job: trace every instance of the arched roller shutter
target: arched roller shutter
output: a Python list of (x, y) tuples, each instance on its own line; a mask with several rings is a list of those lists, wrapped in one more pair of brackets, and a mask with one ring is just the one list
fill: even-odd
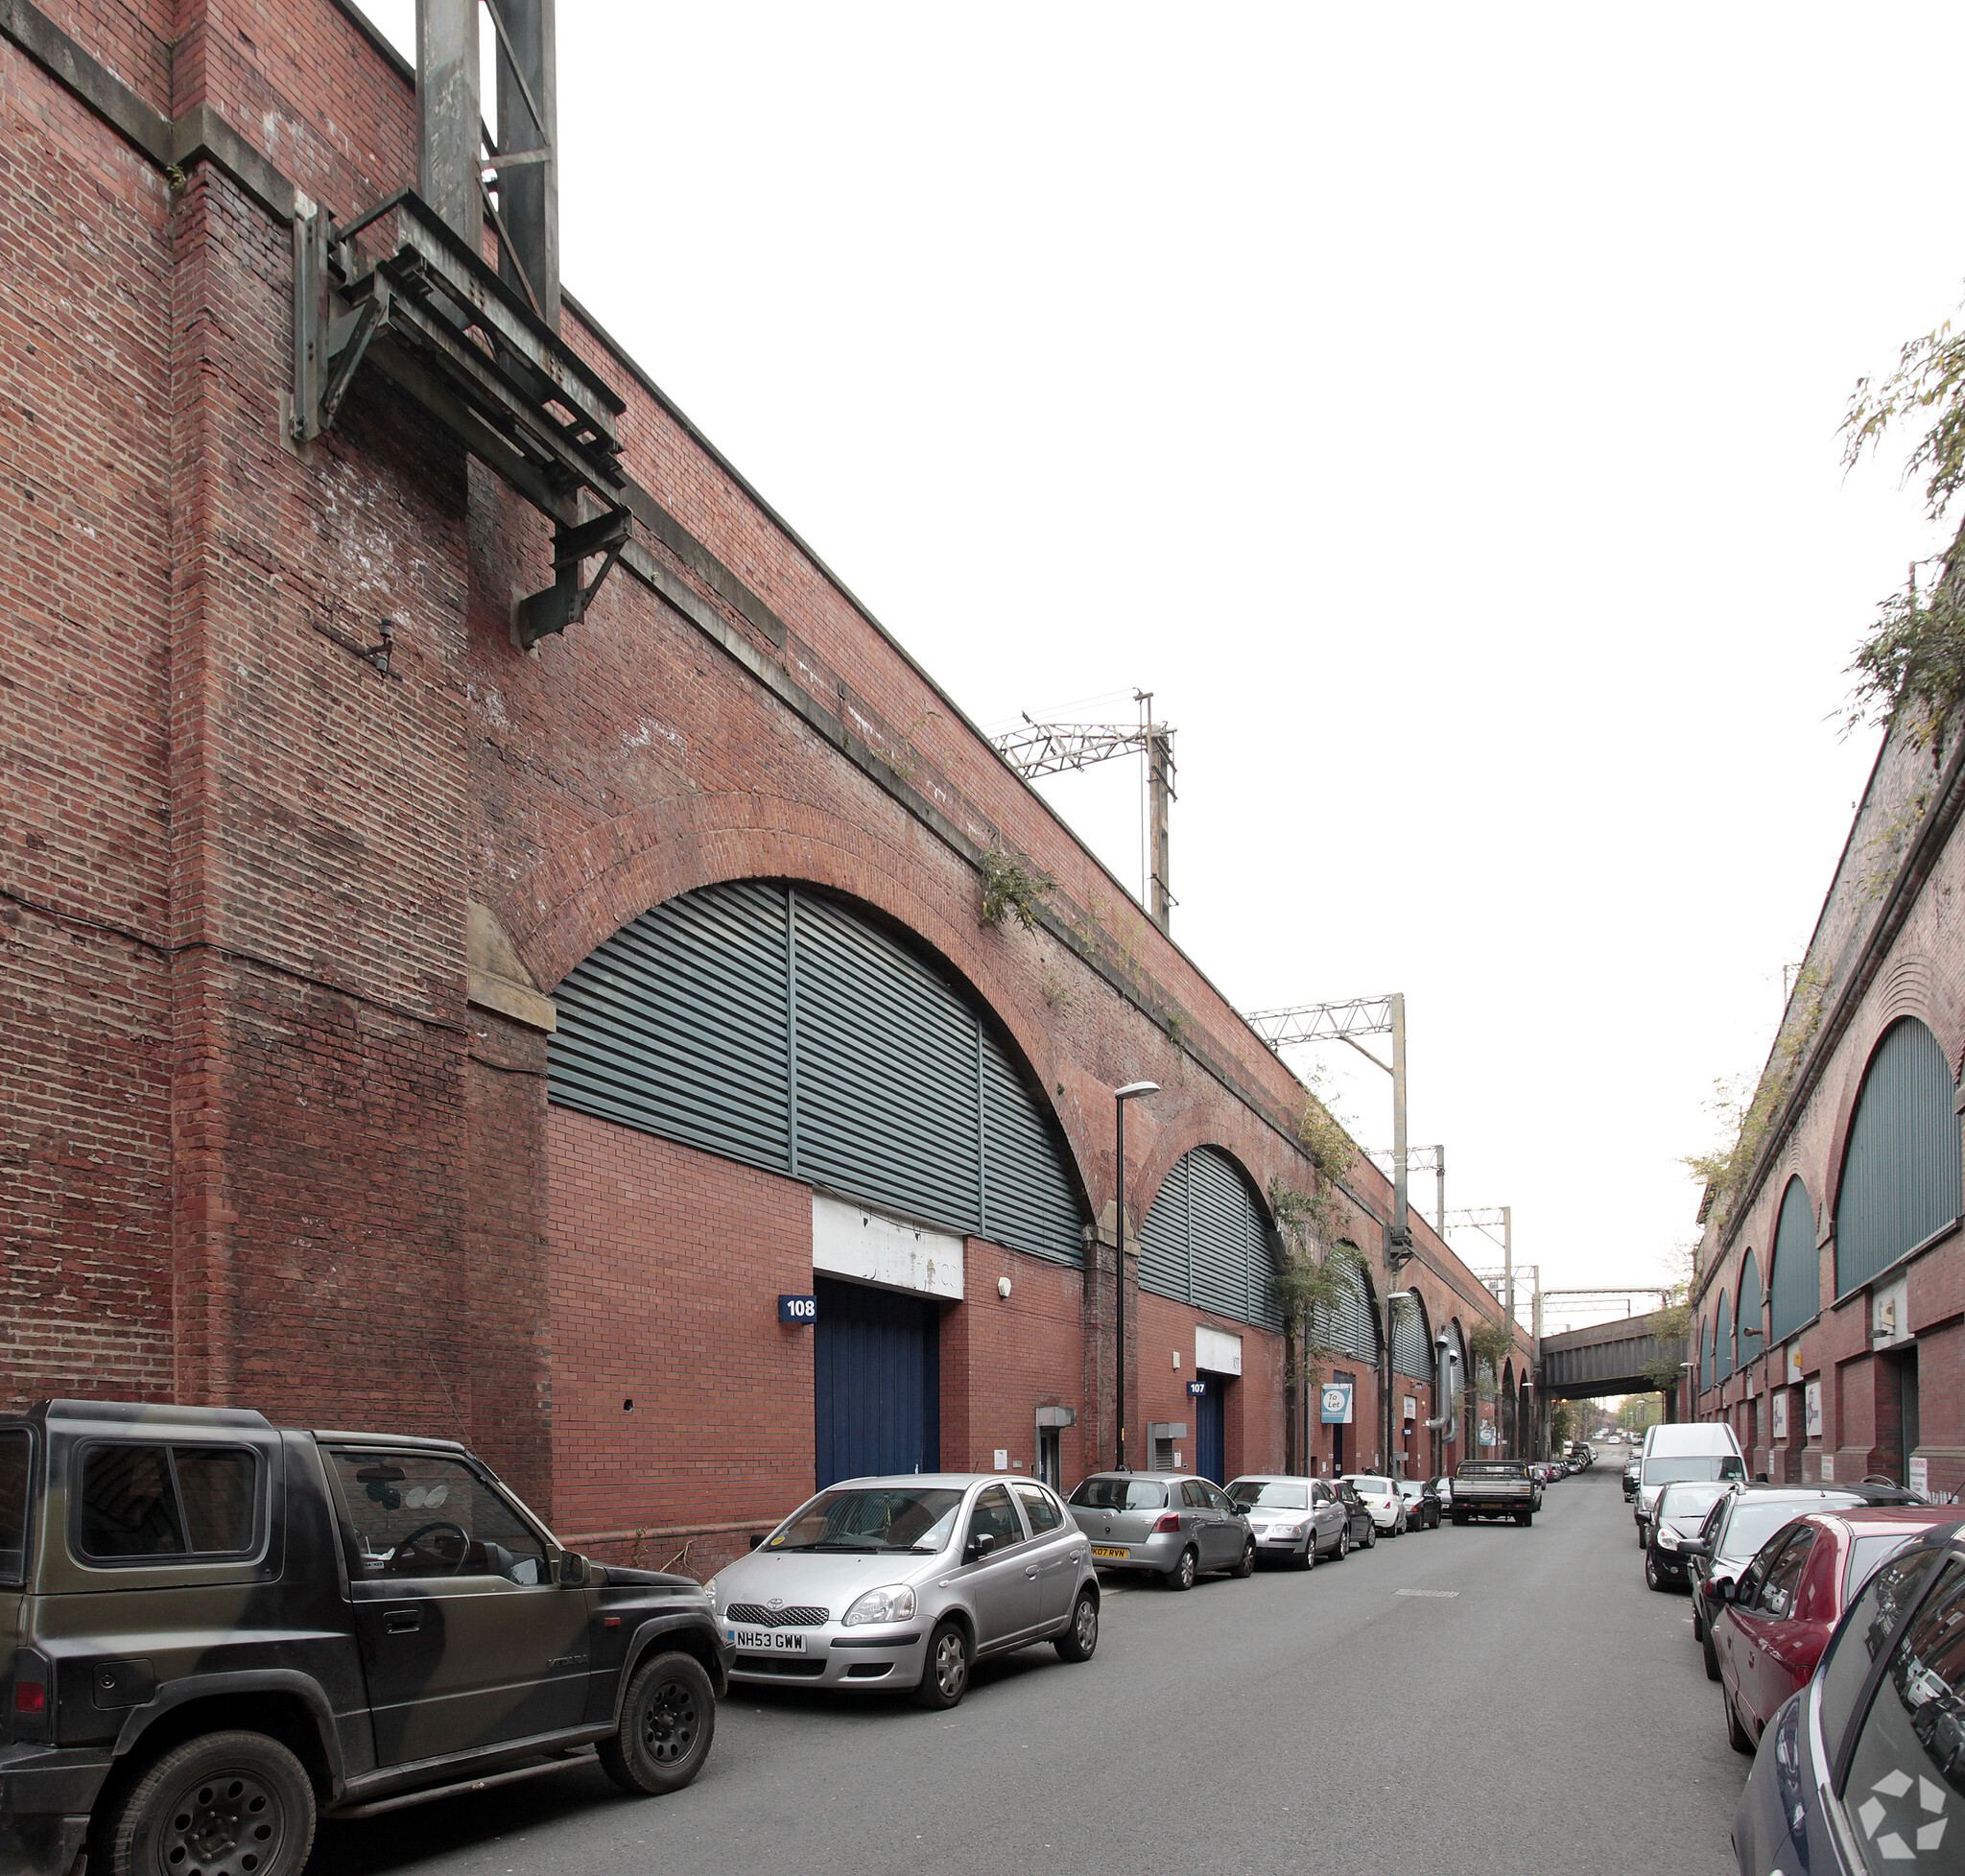
[(1736, 1332), (1739, 1365), (1744, 1366), (1765, 1351), (1764, 1294), (1756, 1257), (1751, 1249), (1744, 1256), (1740, 1281), (1736, 1316)]
[(1735, 1348), (1729, 1296), (1722, 1293), (1716, 1313), (1715, 1334), (1715, 1380), (1722, 1382), (1733, 1374), (1735, 1365)]
[(1392, 1337), (1393, 1363), (1397, 1374), (1421, 1383), (1432, 1382), (1433, 1358), (1431, 1332), (1422, 1301), (1415, 1300), (1394, 1307)]
[(1814, 1207), (1801, 1177), (1791, 1177), (1784, 1195), (1770, 1265), (1771, 1342), (1780, 1343), (1820, 1312), (1820, 1270)]
[(1267, 1219), (1252, 1184), (1234, 1160), (1218, 1149), (1205, 1146), (1189, 1151), (1172, 1168), (1156, 1194), (1140, 1230), (1139, 1284), (1145, 1290), (1268, 1329), (1281, 1329), (1282, 1316), (1276, 1297)]
[(1709, 1319), (1700, 1323), (1698, 1332), (1699, 1388), (1702, 1392), (1710, 1389), (1714, 1384), (1715, 1323)]
[(1959, 1217), (1961, 1206), (1960, 1127), (1952, 1077), (1941, 1046), (1923, 1023), (1906, 1017), (1888, 1032), (1871, 1060), (1852, 1121), (1836, 1209), (1836, 1289), (1839, 1295), (1865, 1284), (1920, 1243)]
[(854, 909), (785, 883), (732, 882), (679, 895), (625, 926), (570, 973), (555, 992), (559, 1023), (549, 1049), (549, 1096), (553, 1102), (1033, 1254), (1074, 1264), (1082, 1261), (1081, 1214), (1065, 1144), (1053, 1119), (1031, 1093), (980, 1002), (937, 967)]
[(1336, 1307), (1317, 1305), (1313, 1310), (1313, 1338), (1318, 1346), (1375, 1366), (1379, 1358), (1380, 1341), (1376, 1317), (1361, 1271), (1355, 1262), (1347, 1262), (1343, 1270), (1347, 1279), (1345, 1294)]

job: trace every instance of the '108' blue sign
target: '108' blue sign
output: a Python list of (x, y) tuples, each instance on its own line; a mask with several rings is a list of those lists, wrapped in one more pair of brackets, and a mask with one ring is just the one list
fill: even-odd
[(814, 1323), (817, 1318), (816, 1296), (812, 1294), (779, 1294), (778, 1299), (778, 1319), (784, 1323)]

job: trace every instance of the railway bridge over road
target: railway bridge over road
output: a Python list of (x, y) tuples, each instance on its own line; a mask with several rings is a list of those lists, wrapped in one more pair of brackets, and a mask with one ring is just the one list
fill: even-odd
[(1639, 1317), (1629, 1317), (1543, 1337), (1538, 1345), (1540, 1367), (1538, 1389), (1542, 1399), (1593, 1397), (1622, 1393), (1664, 1392), (1667, 1417), (1675, 1417), (1677, 1389), (1673, 1385), (1661, 1388), (1658, 1376), (1669, 1369), (1675, 1373), (1688, 1353), (1680, 1311), (1665, 1310)]

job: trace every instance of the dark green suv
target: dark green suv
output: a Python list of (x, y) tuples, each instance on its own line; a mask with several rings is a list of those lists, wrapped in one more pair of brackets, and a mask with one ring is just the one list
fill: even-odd
[(687, 1785), (707, 1758), (728, 1663), (704, 1594), (691, 1579), (595, 1563), (563, 1549), (488, 1468), (455, 1442), (396, 1436), (283, 1431), (251, 1411), (53, 1400), (0, 1423), (0, 1876), (67, 1876), (85, 1848), (89, 1876), (224, 1869), (230, 1876), (294, 1876), (306, 1862), (319, 1815), (356, 1817), (597, 1760), (625, 1790), (652, 1795)]

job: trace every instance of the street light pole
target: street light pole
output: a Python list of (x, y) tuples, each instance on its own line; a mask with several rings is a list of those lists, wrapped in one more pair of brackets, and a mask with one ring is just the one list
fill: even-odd
[(1131, 1100), (1158, 1092), (1158, 1084), (1146, 1080), (1124, 1085), (1115, 1092), (1117, 1158), (1116, 1253), (1115, 1289), (1117, 1299), (1116, 1351), (1117, 1355), (1116, 1397), (1117, 1442), (1117, 1471), (1128, 1471), (1126, 1434), (1126, 1306), (1125, 1263), (1126, 1216), (1125, 1201), (1125, 1120), (1126, 1104)]

